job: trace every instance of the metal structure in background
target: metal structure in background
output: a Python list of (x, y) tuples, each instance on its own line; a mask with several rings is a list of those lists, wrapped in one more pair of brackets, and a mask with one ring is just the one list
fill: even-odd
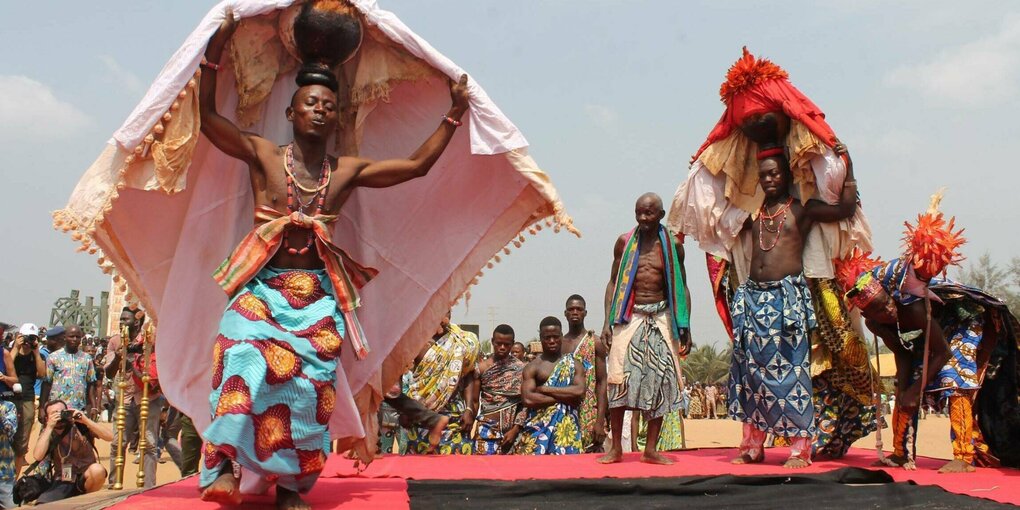
[[(138, 427), (139, 433), (138, 450), (142, 459), (137, 474), (137, 487), (142, 489), (145, 485), (145, 471), (144, 466), (148, 448), (155, 448), (155, 445), (148, 445), (150, 440), (147, 436), (149, 415), (149, 398), (150, 366), (155, 330), (151, 321), (145, 325), (143, 333), (143, 348), (141, 368), (142, 394), (139, 413)], [(151, 418), (158, 420), (160, 417), (157, 412), (157, 416)], [(154, 442), (158, 438), (151, 438)]]
[(60, 298), (56, 300), (52, 309), (49, 322), (50, 326), (69, 324), (77, 324), (88, 334), (102, 334), (107, 330), (109, 293), (104, 291), (100, 293), (100, 303), (95, 305), (93, 296), (86, 296), (84, 304), (80, 300), (80, 290), (72, 289), (68, 297)]
[(115, 472), (113, 490), (123, 490), (125, 460), (126, 432), (127, 407), (126, 402), (126, 391), (128, 384), (126, 376), (127, 364), (127, 349), (130, 342), (130, 330), (125, 324), (120, 327), (120, 367), (117, 375), (118, 387), (118, 404), (116, 414), (117, 446), (116, 444)]

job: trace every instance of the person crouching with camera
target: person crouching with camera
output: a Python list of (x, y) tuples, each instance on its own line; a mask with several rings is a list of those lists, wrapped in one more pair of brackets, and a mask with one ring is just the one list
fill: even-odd
[[(37, 503), (48, 503), (99, 490), (104, 484), (107, 474), (106, 468), (98, 463), (98, 457), (94, 443), (97, 438), (106, 441), (112, 441), (112, 433), (106, 428), (96, 423), (80, 410), (68, 409), (64, 401), (49, 401), (45, 408), (47, 420), (33, 451), (35, 459), (40, 461), (47, 460), (52, 464), (52, 485), (38, 497)], [(56, 439), (56, 444), (50, 444)]]

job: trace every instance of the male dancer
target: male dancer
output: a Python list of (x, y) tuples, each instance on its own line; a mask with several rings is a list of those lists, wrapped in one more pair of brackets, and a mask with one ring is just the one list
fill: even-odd
[[(248, 164), (255, 201), (255, 228), (215, 273), (216, 280), (232, 298), (223, 317), (215, 350), (213, 391), (210, 397), (214, 418), (204, 435), (207, 442), (200, 482), (204, 499), (232, 504), (242, 502), (234, 466), (245, 467), (268, 483), (276, 483), (277, 507), (290, 510), (310, 508), (298, 495), (311, 489), (323, 467), (329, 443), (327, 425), (337, 400), (334, 384), (342, 340), (345, 335), (357, 354), (366, 354), (355, 310), (360, 305), (357, 289), (377, 273), (358, 264), (331, 242), (331, 225), (355, 187), (389, 187), (427, 174), (448, 144), (468, 107), (467, 76), (450, 85), (452, 105), (433, 134), (407, 159), (377, 161), (328, 155), (326, 145), (338, 122), (337, 80), (325, 65), (305, 64), (296, 77), (299, 87), (285, 113), (293, 125), (294, 143), (284, 146), (251, 133), (246, 133), (216, 111), (216, 71), (224, 48), (238, 24), (229, 8), (225, 19), (208, 44), (199, 95), (202, 133), (220, 150)], [(366, 464), (373, 456), (363, 441), (355, 447)], [(359, 33), (349, 49), (352, 54), (361, 38)], [(349, 410), (354, 404), (341, 402)]]

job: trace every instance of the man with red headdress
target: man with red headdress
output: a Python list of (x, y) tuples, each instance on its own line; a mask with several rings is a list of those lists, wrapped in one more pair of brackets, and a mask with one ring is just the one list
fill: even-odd
[[(734, 324), (729, 312), (736, 289), (749, 277), (753, 240), (743, 228), (745, 221), (757, 215), (765, 196), (758, 184), (758, 160), (780, 157), (787, 162), (792, 179), (790, 194), (803, 205), (814, 199), (834, 206), (840, 201), (849, 161), (834, 150), (838, 141), (822, 110), (789, 82), (787, 72), (769, 60), (755, 57), (745, 47), (742, 56), (729, 70), (719, 93), (727, 109), (693, 158), (688, 178), (678, 187), (667, 222), (675, 234), (693, 236), (707, 255), (708, 268), (719, 313), (732, 338)], [(818, 433), (813, 446), (814, 454), (840, 458), (853, 442), (873, 429), (871, 389), (875, 379), (867, 362), (866, 348), (833, 281), (833, 259), (842, 259), (856, 250), (871, 250), (870, 228), (859, 206), (848, 219), (818, 223), (805, 235), (802, 260), (818, 327), (811, 332), (811, 369)]]
[(906, 224), (906, 253), (901, 257), (884, 263), (861, 256), (853, 259), (839, 271), (850, 303), (862, 310), (868, 328), (881, 338), (895, 355), (897, 370), (897, 406), (893, 415), (894, 453), (883, 463), (914, 470), (918, 407), (922, 390), (948, 396), (954, 459), (941, 468), (939, 472), (973, 472), (975, 466), (1019, 465), (1020, 458), (1020, 408), (1017, 403), (1017, 337), (1020, 325), (1002, 301), (975, 288), (937, 277), (961, 259), (957, 250), (963, 243), (962, 230), (954, 232), (954, 219), (946, 221), (937, 209), (941, 194), (936, 194), (926, 215), (920, 215), (916, 226)]

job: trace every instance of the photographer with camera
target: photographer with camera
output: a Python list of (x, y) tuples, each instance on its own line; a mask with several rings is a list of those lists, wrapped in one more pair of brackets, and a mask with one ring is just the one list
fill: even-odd
[(68, 408), (64, 402), (57, 400), (46, 403), (45, 409), (47, 420), (33, 451), (36, 460), (42, 463), (48, 463), (51, 483), (36, 499), (39, 504), (52, 502), (100, 490), (107, 475), (106, 468), (98, 463), (98, 454), (94, 443), (97, 438), (106, 441), (112, 441), (113, 437), (109, 430), (93, 421), (81, 410)]
[(16, 338), (12, 352), (14, 369), (21, 389), (20, 398), (16, 403), (18, 414), (18, 426), (14, 437), (13, 446), (15, 454), (15, 472), (18, 473), (27, 463), (27, 455), (29, 447), (29, 440), (36, 416), (36, 409), (34, 388), (37, 380), (41, 379), (45, 374), (45, 363), (40, 351), (39, 330), (35, 324), (27, 323), (22, 325)]

